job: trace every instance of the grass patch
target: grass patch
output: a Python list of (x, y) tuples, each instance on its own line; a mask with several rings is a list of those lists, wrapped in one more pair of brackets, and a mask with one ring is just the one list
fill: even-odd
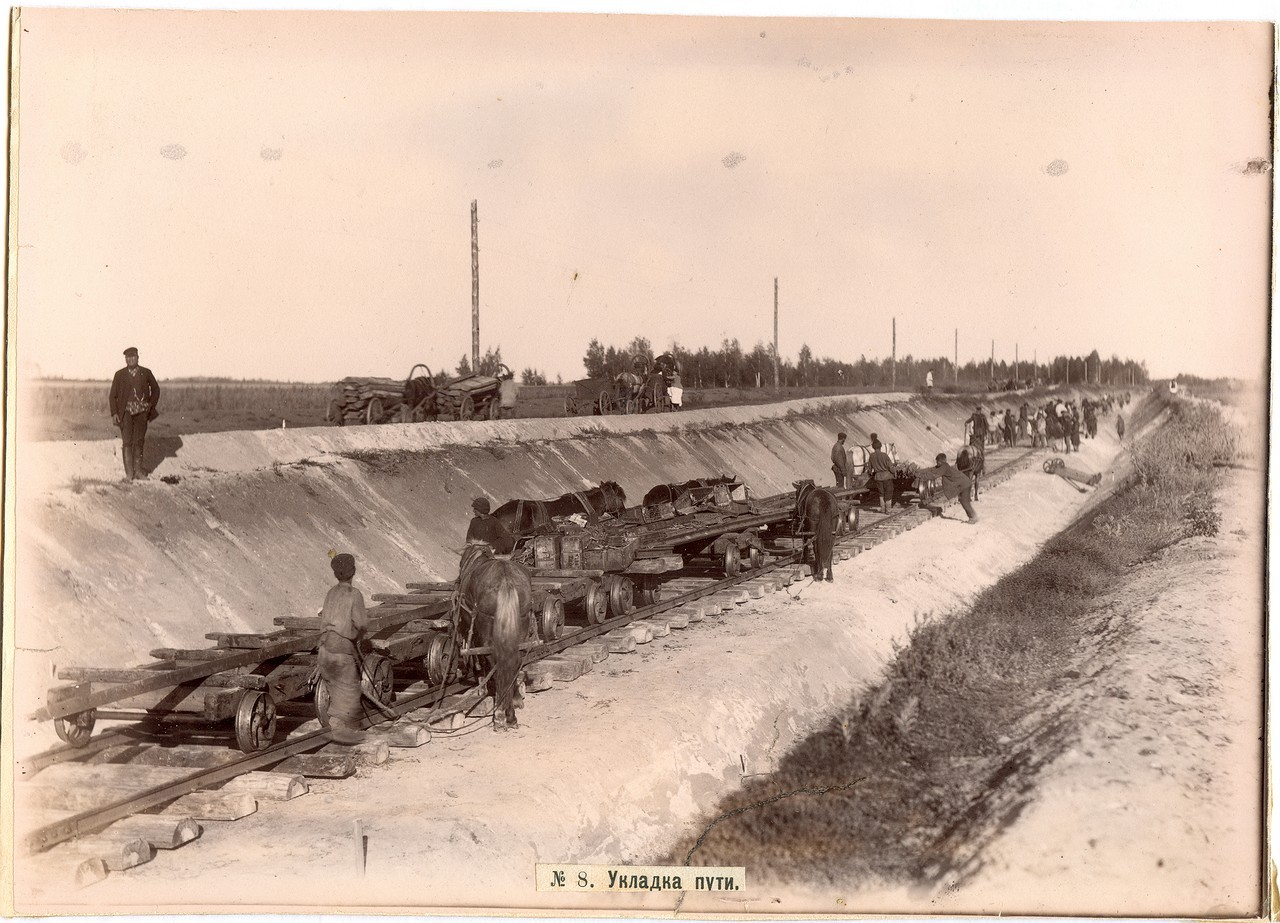
[[(926, 884), (962, 877), (984, 845), (1026, 805), (1035, 775), (1068, 745), (1074, 732), (1068, 715), (1053, 716), (1054, 691), (1079, 676), (1080, 641), (1097, 628), (1097, 604), (1129, 568), (1189, 535), (1213, 533), (1219, 518), (1212, 504), (1218, 464), (1233, 460), (1239, 442), (1214, 410), (1174, 403), (1167, 422), (1131, 450), (1136, 474), (1129, 487), (1088, 517), (1052, 539), (1035, 559), (982, 593), (968, 611), (946, 619), (924, 618), (896, 650), (882, 680), (845, 703), (826, 728), (794, 746), (774, 773), (748, 779), (703, 819), (717, 824), (702, 837), (690, 865), (748, 866), (756, 880), (875, 885)], [(684, 863), (697, 838), (677, 842), (663, 862)]]

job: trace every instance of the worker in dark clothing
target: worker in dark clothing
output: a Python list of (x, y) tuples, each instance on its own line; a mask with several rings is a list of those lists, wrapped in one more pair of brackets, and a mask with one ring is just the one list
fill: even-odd
[(958, 499), (968, 518), (969, 525), (977, 523), (978, 519), (969, 499), (972, 482), (969, 476), (947, 462), (946, 453), (939, 453), (936, 457), (936, 466), (918, 471), (916, 476), (920, 480), (942, 479), (942, 495), (948, 499)]
[(1118, 413), (1116, 423), (1117, 432), (1119, 441), (1123, 441), (1125, 430), (1125, 423), (1123, 415)]
[(970, 441), (972, 445), (985, 446), (989, 429), (988, 424), (988, 420), (981, 406), (977, 406), (969, 421), (972, 427)]
[(491, 507), (487, 498), (481, 497), (472, 500), (472, 508), (475, 514), (469, 525), (466, 537), (466, 544), (484, 543), (490, 545), (497, 555), (510, 555), (515, 545), (515, 538), (503, 523), (490, 515)]
[(835, 477), (835, 487), (840, 488), (845, 488), (848, 471), (848, 458), (845, 443), (847, 436), (845, 432), (840, 432), (831, 451), (832, 470)]
[(150, 370), (140, 366), (137, 347), (129, 347), (124, 352), (126, 366), (115, 373), (109, 394), (109, 406), (113, 422), (121, 431), (123, 460), (127, 480), (146, 478), (143, 457), (147, 424), (158, 416), (157, 406), (160, 393), (158, 383)]
[(320, 614), (321, 636), (317, 653), (319, 670), (329, 694), (328, 718), (332, 741), (349, 746), (361, 742), (365, 736), (358, 723), (362, 717), (359, 645), (368, 626), (368, 621), (362, 594), (351, 584), (356, 570), (354, 557), (346, 553), (335, 555), (330, 562), (338, 583), (328, 591)]
[(889, 455), (882, 450), (882, 445), (877, 438), (873, 438), (871, 445), (873, 450), (866, 463), (867, 468), (871, 473), (873, 484), (880, 494), (881, 512), (886, 514), (890, 512), (893, 498), (894, 474), (892, 460)]

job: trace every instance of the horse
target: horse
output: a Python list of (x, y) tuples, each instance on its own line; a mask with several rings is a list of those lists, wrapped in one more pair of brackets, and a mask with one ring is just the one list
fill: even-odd
[(829, 489), (815, 486), (812, 480), (796, 481), (796, 505), (793, 517), (793, 530), (805, 536), (805, 543), (801, 558), (807, 557), (810, 535), (813, 539), (813, 557), (812, 572), (815, 580), (825, 579), (829, 582), (833, 582), (832, 565), (835, 521), (838, 514), (838, 505), (835, 497)]
[(646, 493), (642, 501), (642, 506), (651, 506), (665, 502), (670, 502), (677, 507), (686, 496), (695, 505), (712, 497), (716, 486), (738, 483), (735, 475), (707, 478), (695, 478), (682, 483), (657, 485)]
[(517, 499), (508, 501), (497, 508), (493, 515), (501, 521), (515, 535), (520, 536), (532, 534), (543, 528), (550, 527), (554, 517), (585, 513), (590, 521), (594, 523), (604, 514), (618, 516), (626, 507), (625, 490), (615, 482), (607, 481), (594, 488), (572, 492), (550, 500)]
[(522, 660), (520, 645), (529, 635), (532, 625), (532, 592), (529, 574), (524, 568), (510, 560), (495, 558), (488, 545), (472, 544), (463, 553), (457, 591), (458, 631), (469, 647), (487, 647), (489, 651), (485, 659), (489, 666), (489, 690), (494, 700), (494, 729), (517, 727), (515, 708), (523, 703), (517, 692), (517, 679)]
[(977, 501), (979, 494), (979, 478), (985, 471), (985, 454), (982, 446), (972, 443), (962, 448), (957, 455), (956, 464), (957, 469), (969, 476), (973, 483), (973, 499)]

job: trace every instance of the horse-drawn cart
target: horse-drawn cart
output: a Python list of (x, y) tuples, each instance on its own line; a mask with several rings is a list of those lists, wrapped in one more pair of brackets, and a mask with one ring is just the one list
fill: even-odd
[(441, 420), (497, 419), (516, 405), (516, 388), (513, 373), (503, 364), (496, 376), (472, 374), (456, 378), (437, 388), (434, 376), (426, 365), (419, 363), (413, 367), (405, 380), (353, 377), (343, 378), (333, 389), (325, 419), (335, 425), (425, 422)]
[(494, 420), (499, 419), (505, 410), (514, 409), (516, 390), (513, 373), (503, 364), (496, 376), (472, 374), (455, 379), (440, 387), (436, 393), (435, 402), (438, 418), (460, 420), (485, 419)]

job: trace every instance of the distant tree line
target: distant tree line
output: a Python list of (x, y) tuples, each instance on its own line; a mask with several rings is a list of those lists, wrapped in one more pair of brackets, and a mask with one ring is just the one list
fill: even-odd
[[(958, 368), (949, 358), (918, 358), (907, 355), (896, 360), (896, 386), (910, 391), (923, 386), (927, 372), (932, 371), (936, 389), (956, 382), (986, 386), (993, 381), (1002, 385), (1009, 381), (1055, 383), (1088, 381), (1106, 384), (1143, 384), (1149, 379), (1145, 363), (1113, 355), (1103, 360), (1096, 349), (1086, 356), (1058, 356), (1045, 363), (1009, 362), (970, 361)], [(705, 346), (693, 351), (674, 343), (667, 351), (680, 362), (684, 384), (691, 388), (773, 386), (773, 349), (758, 341), (748, 353), (736, 339), (725, 339), (717, 351)], [(862, 355), (855, 363), (816, 356), (807, 344), (802, 345), (795, 360), (783, 357), (778, 364), (780, 386), (815, 386), (890, 387), (895, 381), (894, 361), (889, 358), (871, 360)], [(633, 367), (634, 357), (640, 354), (651, 360), (656, 356), (649, 339), (637, 337), (623, 347), (602, 345), (597, 338), (590, 341), (583, 362), (588, 378), (610, 378)]]

